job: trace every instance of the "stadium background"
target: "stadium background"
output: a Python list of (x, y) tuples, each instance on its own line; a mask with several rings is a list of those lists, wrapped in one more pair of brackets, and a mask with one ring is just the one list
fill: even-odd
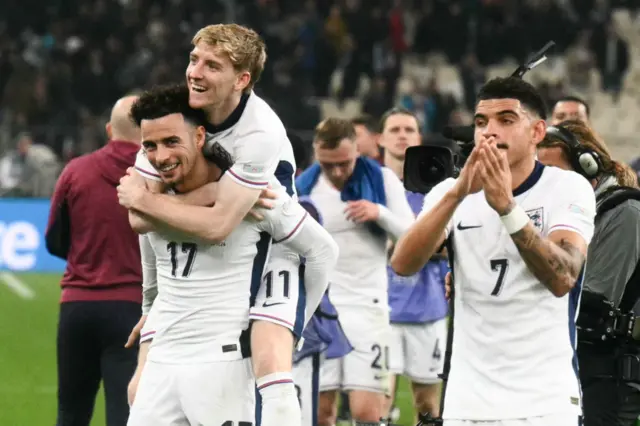
[[(578, 95), (590, 102), (593, 127), (602, 135), (617, 158), (637, 165), (640, 149), (635, 137), (640, 130), (640, 12), (634, 0), (314, 0), (47, 0), (3, 0), (0, 25), (0, 424), (14, 426), (52, 424), (56, 415), (55, 338), (59, 292), (58, 282), (65, 263), (48, 256), (44, 247), (43, 234), (49, 207), (48, 200), (60, 170), (69, 159), (96, 149), (105, 143), (104, 126), (110, 107), (119, 96), (160, 83), (182, 80), (192, 35), (199, 27), (218, 22), (239, 22), (260, 31), (267, 43), (269, 59), (257, 92), (269, 101), (285, 123), (308, 147), (313, 127), (321, 118), (332, 115), (350, 118), (364, 111), (376, 117), (398, 103), (418, 113), (425, 141), (448, 125), (469, 123), (477, 89), (488, 78), (509, 74), (527, 54), (553, 39), (558, 43), (549, 61), (526, 77), (538, 86), (550, 103), (564, 95)], [(413, 424), (409, 389), (403, 384), (398, 396), (403, 425)], [(104, 408), (100, 394), (92, 426), (104, 425)]]

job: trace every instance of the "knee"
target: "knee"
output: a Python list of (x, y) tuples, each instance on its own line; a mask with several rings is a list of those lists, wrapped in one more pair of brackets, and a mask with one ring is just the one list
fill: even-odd
[(384, 417), (383, 410), (385, 396), (380, 393), (352, 391), (350, 395), (350, 408), (352, 417), (355, 421), (366, 422), (377, 422)]
[(318, 419), (318, 426), (331, 426), (335, 425), (337, 418), (337, 408), (335, 404), (335, 395), (328, 392), (324, 392), (319, 394)]
[(438, 416), (440, 409), (440, 385), (438, 384), (423, 385), (414, 383), (413, 387), (414, 405), (417, 411), (423, 414), (430, 413), (434, 416)]

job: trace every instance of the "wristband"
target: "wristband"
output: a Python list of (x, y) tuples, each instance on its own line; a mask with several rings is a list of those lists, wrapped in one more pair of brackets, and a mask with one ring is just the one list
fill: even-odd
[(526, 212), (520, 206), (516, 205), (516, 206), (511, 212), (506, 215), (500, 217), (501, 220), (505, 227), (507, 231), (510, 235), (515, 233), (519, 231), (523, 228), (529, 223), (530, 219)]

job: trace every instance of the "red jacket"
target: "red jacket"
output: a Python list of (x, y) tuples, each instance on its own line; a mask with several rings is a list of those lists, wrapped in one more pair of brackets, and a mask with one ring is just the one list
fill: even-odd
[(47, 248), (53, 254), (67, 259), (67, 266), (61, 282), (62, 290), (61, 302), (93, 300), (112, 300), (142, 302), (141, 285), (142, 277), (138, 237), (129, 224), (127, 210), (118, 203), (116, 188), (127, 168), (133, 166), (139, 146), (133, 143), (124, 141), (110, 141), (106, 146), (94, 152), (72, 160), (63, 170), (57, 182), (51, 205), (46, 236)]

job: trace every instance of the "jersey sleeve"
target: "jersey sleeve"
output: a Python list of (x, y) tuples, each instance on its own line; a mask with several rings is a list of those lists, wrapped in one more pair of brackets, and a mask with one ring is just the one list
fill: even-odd
[(276, 172), (284, 143), (289, 143), (284, 135), (278, 135), (277, 132), (255, 132), (241, 138), (237, 143), (235, 150), (235, 163), (226, 173), (235, 181), (239, 184), (248, 187), (258, 189), (265, 189)]
[[(423, 202), (423, 206), (421, 211), (418, 217), (420, 218), (429, 212), (446, 194), (456, 183), (456, 179), (448, 178), (438, 184), (432, 188), (430, 192), (426, 194)], [(450, 220), (445, 229), (445, 237), (448, 237), (451, 232), (453, 228), (453, 220), (454, 219)]]
[(259, 228), (272, 236), (274, 243), (283, 243), (295, 237), (301, 228), (303, 223), (307, 217), (308, 213), (305, 208), (292, 198), (285, 194), (281, 194), (278, 196), (283, 198), (283, 202), (279, 204), (273, 209), (264, 211), (265, 215), (265, 219), (260, 223)]
[(155, 168), (154, 168), (147, 158), (145, 154), (143, 148), (137, 153), (134, 167), (137, 172), (144, 177), (151, 180), (158, 181), (163, 181)]
[(554, 192), (553, 197), (557, 200), (552, 210), (549, 214), (549, 223), (547, 224), (548, 234), (560, 230), (566, 230), (575, 232), (581, 235), (588, 244), (593, 236), (594, 230), (594, 222), (596, 210), (595, 194), (591, 185), (584, 177), (572, 172), (567, 172), (565, 176), (562, 176)]

